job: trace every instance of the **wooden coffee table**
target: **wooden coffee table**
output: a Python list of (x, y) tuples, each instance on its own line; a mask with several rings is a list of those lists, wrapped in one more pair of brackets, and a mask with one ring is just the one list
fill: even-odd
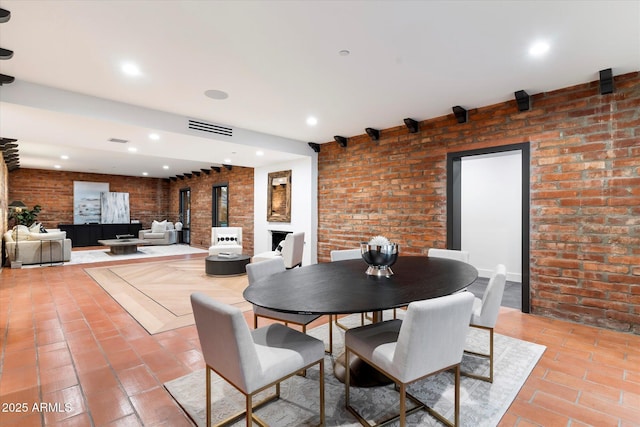
[(132, 254), (137, 252), (137, 246), (142, 245), (147, 243), (147, 241), (140, 239), (134, 238), (130, 239), (114, 239), (98, 240), (99, 244), (110, 247), (110, 253), (115, 255), (119, 255)]

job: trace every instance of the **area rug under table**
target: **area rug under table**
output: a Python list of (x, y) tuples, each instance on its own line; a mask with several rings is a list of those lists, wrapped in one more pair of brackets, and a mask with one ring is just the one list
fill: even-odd
[[(498, 424), (545, 350), (544, 346), (495, 333), (494, 339), (495, 361), (494, 382), (490, 383), (461, 376), (461, 425), (473, 427), (483, 426), (490, 427)], [(255, 413), (272, 426), (298, 426), (317, 425), (319, 421), (319, 400), (318, 379), (319, 371), (317, 367), (307, 370), (307, 377), (295, 376), (282, 382), (281, 398), (258, 409)], [(198, 426), (205, 426), (205, 370), (200, 370), (163, 384), (178, 403)], [(371, 422), (378, 422), (398, 412), (399, 396), (391, 386), (351, 389), (351, 403)], [(446, 371), (409, 386), (409, 391), (449, 419), (453, 419), (453, 375)], [(325, 400), (326, 426), (359, 426), (358, 420), (344, 408), (344, 385), (333, 376), (333, 356), (325, 356)], [(214, 373), (212, 373), (212, 388), (213, 422), (218, 422), (244, 409), (244, 396)], [(488, 351), (488, 332), (471, 328), (467, 342), (466, 349), (484, 352)], [(463, 361), (463, 370), (487, 375), (488, 371), (488, 361), (465, 354)], [(441, 426), (439, 422), (423, 410), (407, 416), (408, 426)], [(344, 331), (334, 327), (334, 355), (342, 354), (344, 345)], [(319, 339), (327, 340), (328, 326), (324, 325), (308, 332)], [(341, 321), (351, 326), (359, 325), (359, 315), (353, 315)], [(274, 391), (270, 389), (255, 397), (255, 402)], [(243, 426), (245, 421), (241, 418), (234, 426)]]
[(248, 285), (247, 275), (224, 277), (213, 277), (205, 274), (205, 258), (142, 263), (84, 269), (97, 283), (151, 334), (195, 324), (189, 296), (195, 292), (202, 292), (218, 300), (237, 307), (244, 311), (251, 310), (253, 306), (245, 300), (242, 293)]

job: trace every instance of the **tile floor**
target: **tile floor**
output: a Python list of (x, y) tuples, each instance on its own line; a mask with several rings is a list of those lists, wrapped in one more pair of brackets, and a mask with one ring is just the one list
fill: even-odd
[[(0, 273), (0, 427), (17, 426), (190, 426), (190, 422), (162, 386), (164, 382), (204, 367), (194, 326), (151, 336), (94, 282), (84, 273), (82, 265), (13, 270), (5, 267)], [(496, 332), (546, 345), (547, 350), (501, 422), (500, 426), (640, 426), (640, 336), (621, 333), (525, 314), (511, 308), (502, 308)]]

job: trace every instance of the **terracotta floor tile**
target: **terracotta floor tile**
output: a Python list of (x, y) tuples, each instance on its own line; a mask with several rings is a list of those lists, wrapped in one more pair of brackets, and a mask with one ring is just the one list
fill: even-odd
[(601, 396), (585, 390), (581, 395), (578, 401), (579, 404), (607, 414), (609, 412), (614, 413), (622, 419), (628, 422), (636, 422), (640, 423), (640, 407), (636, 407), (634, 408), (621, 405), (617, 402), (613, 403), (609, 400), (605, 400)]
[(98, 350), (94, 350), (92, 351), (85, 352), (74, 354), (73, 357), (77, 372), (80, 374), (97, 370), (109, 366), (102, 352)]
[[(163, 387), (163, 383), (204, 367), (196, 327), (189, 326), (151, 336), (78, 266), (58, 267), (0, 271), (0, 352), (0, 400), (50, 404), (70, 403), (70, 412), (14, 414), (0, 417), (0, 426), (89, 426), (98, 427), (165, 426), (170, 427), (191, 426), (190, 421)], [(546, 351), (501, 421), (499, 426), (562, 426), (579, 427), (609, 425), (620, 427), (640, 427), (637, 418), (640, 405), (640, 336), (628, 334), (522, 313), (517, 310), (502, 308), (495, 332), (545, 345)], [(253, 323), (251, 311), (244, 316), (251, 328)]]
[(53, 424), (73, 417), (83, 413), (87, 412), (87, 409), (82, 391), (80, 387), (76, 385), (65, 389), (54, 391), (50, 393), (43, 394), (41, 403), (48, 405), (58, 405), (60, 410), (42, 411), (46, 424)]
[(585, 406), (559, 399), (555, 396), (542, 392), (535, 393), (535, 395), (532, 403), (547, 410), (558, 414), (562, 414), (579, 421), (596, 426), (613, 426), (617, 424), (618, 416), (614, 412), (608, 413), (604, 413)]
[(129, 396), (132, 396), (151, 389), (161, 386), (152, 373), (147, 368), (145, 365), (141, 365), (125, 370), (119, 372), (118, 377), (123, 387)]
[(105, 424), (103, 427), (142, 427), (143, 425), (135, 414), (132, 414)]
[(69, 365), (73, 362), (69, 350), (65, 347), (54, 350), (42, 352), (38, 352), (38, 363), (41, 370), (47, 371), (54, 368), (66, 365)]
[(0, 418), (0, 427), (42, 427), (42, 416), (39, 414), (30, 412), (25, 414), (21, 413), (11, 413), (3, 414), (2, 418)]
[(9, 370), (28, 367), (36, 367), (36, 355), (37, 353), (35, 347), (31, 347), (15, 351), (5, 355), (2, 366), (2, 370)]
[(74, 366), (70, 364), (61, 366), (51, 368), (41, 372), (41, 383), (40, 385), (43, 393), (50, 393), (54, 391), (65, 389), (78, 384), (78, 380)]
[(118, 387), (106, 387), (99, 392), (87, 395), (88, 407), (95, 425), (100, 426), (107, 424), (128, 415), (134, 414), (133, 408), (126, 394)]
[(154, 389), (149, 390), (131, 397), (131, 400), (144, 425), (152, 425), (160, 423), (175, 415), (179, 409), (173, 399), (168, 395), (164, 389), (159, 387)]
[(109, 366), (106, 366), (84, 372), (79, 372), (79, 380), (85, 395), (97, 394), (101, 393), (106, 389), (119, 387), (120, 385), (115, 373)]
[(116, 372), (136, 366), (142, 363), (142, 360), (135, 351), (131, 349), (120, 351), (107, 354), (107, 358), (108, 362)]

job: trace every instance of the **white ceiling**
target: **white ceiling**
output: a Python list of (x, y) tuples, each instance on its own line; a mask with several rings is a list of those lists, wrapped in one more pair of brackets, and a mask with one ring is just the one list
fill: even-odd
[[(513, 99), (514, 91), (525, 89), (530, 95), (599, 79), (597, 71), (612, 67), (614, 75), (640, 70), (640, 1), (212, 1), (139, 0), (135, 1), (38, 1), (0, 0), (0, 7), (11, 11), (11, 20), (0, 25), (0, 47), (15, 51), (12, 59), (0, 61), (0, 73), (16, 76), (16, 82), (0, 87), (0, 137), (19, 139), (21, 168), (52, 169), (56, 163), (64, 170), (165, 177), (224, 163), (255, 167), (313, 154), (306, 142), (331, 142), (334, 135), (351, 136), (362, 134), (367, 126), (381, 129), (402, 125), (404, 117), (419, 120), (450, 114), (452, 105), (474, 108)], [(196, 118), (249, 132), (249, 138), (211, 139), (152, 123), (143, 116), (156, 113), (183, 119)], [(109, 110), (123, 114), (98, 114), (83, 108), (87, 96), (102, 98)], [(74, 92), (67, 97), (74, 106), (49, 101), (47, 87)], [(531, 43), (546, 40), (551, 47), (546, 55), (535, 59), (528, 52)], [(127, 61), (136, 63), (143, 73), (136, 78), (124, 76), (119, 67)], [(216, 100), (203, 96), (211, 88), (229, 93), (227, 100)], [(23, 84), (41, 95), (39, 102), (26, 95)], [(281, 145), (266, 143), (269, 134), (285, 138)], [(312, 128), (304, 122), (311, 114), (319, 123)], [(128, 139), (128, 144), (107, 143), (108, 138)], [(156, 131), (161, 140), (151, 142), (146, 135)], [(135, 155), (125, 151), (130, 145), (139, 148)], [(350, 50), (348, 57), (339, 54), (340, 50)], [(140, 107), (129, 111), (124, 104)], [(71, 157), (61, 161), (61, 153)]]

